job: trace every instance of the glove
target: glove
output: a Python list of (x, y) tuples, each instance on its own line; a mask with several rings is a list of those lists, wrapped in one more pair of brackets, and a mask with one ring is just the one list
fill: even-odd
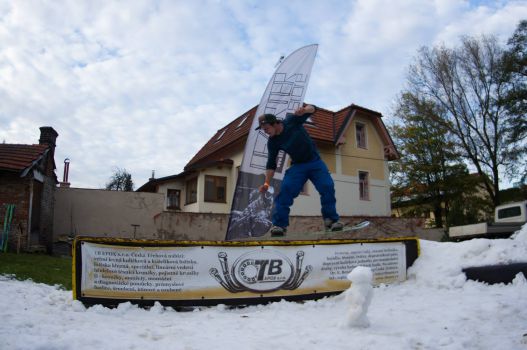
[(267, 192), (270, 186), (268, 182), (265, 182), (264, 184), (259, 187), (259, 191), (260, 193), (264, 193)]

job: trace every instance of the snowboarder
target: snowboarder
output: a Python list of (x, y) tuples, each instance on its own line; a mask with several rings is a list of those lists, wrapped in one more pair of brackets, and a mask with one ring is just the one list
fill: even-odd
[(291, 157), (291, 166), (286, 172), (282, 182), (280, 191), (275, 199), (272, 214), (273, 225), (270, 231), (272, 236), (285, 236), (289, 222), (289, 212), (294, 200), (299, 194), (307, 180), (311, 180), (320, 195), (321, 203), (321, 210), (326, 230), (337, 231), (342, 230), (344, 225), (339, 221), (339, 216), (336, 210), (336, 203), (334, 182), (326, 165), (322, 160), (314, 142), (303, 127), (303, 123), (315, 112), (316, 108), (312, 105), (306, 105), (297, 109), (294, 114), (288, 113), (283, 121), (278, 119), (272, 114), (265, 114), (258, 117), (259, 125), (256, 130), (262, 129), (269, 137), (267, 145), (268, 155), (264, 184), (259, 187), (259, 192), (264, 193), (268, 190), (277, 166), (276, 157), (281, 149)]

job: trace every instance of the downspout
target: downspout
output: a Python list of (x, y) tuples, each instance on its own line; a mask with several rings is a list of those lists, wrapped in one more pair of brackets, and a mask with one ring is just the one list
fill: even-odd
[(27, 238), (27, 250), (29, 251), (31, 244), (30, 239), (31, 241), (31, 235), (32, 215), (33, 198), (34, 186), (34, 179), (30, 177), (29, 203), (28, 217)]
[(336, 127), (336, 113), (333, 113), (332, 124), (333, 130), (333, 139), (335, 143), (336, 141), (337, 134)]
[(342, 173), (342, 166), (341, 161), (342, 163), (341, 151), (340, 146), (337, 141), (336, 120), (336, 113), (333, 113), (332, 118), (332, 125), (333, 131), (332, 129), (333, 135), (333, 141), (336, 146), (335, 153), (335, 163), (336, 170), (335, 168), (336, 175), (341, 175)]

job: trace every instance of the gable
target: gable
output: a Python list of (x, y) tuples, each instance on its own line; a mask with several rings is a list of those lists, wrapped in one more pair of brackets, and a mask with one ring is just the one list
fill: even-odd
[[(338, 145), (346, 143), (346, 136), (349, 138), (355, 131), (355, 125), (354, 121), (358, 118), (369, 121), (372, 125), (376, 133), (379, 137), (383, 148), (383, 155), (386, 160), (395, 160), (400, 158), (399, 154), (387, 129), (382, 119), (382, 114), (356, 105), (351, 105), (336, 113), (336, 114), (341, 120), (340, 128), (336, 137), (336, 145)], [(353, 131), (349, 129), (353, 127)]]

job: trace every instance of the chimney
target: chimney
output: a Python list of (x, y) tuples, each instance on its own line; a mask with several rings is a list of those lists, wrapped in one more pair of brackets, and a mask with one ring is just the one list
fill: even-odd
[(60, 182), (60, 187), (67, 188), (71, 187), (70, 186), (70, 184), (68, 180), (69, 174), (69, 166), (70, 162), (69, 158), (66, 158), (64, 161), (64, 167), (63, 180), (64, 181)]
[(40, 134), (39, 145), (49, 145), (49, 156), (52, 160), (51, 164), (46, 172), (47, 175), (50, 176), (54, 175), (55, 165), (54, 159), (55, 153), (56, 141), (58, 134), (52, 127), (46, 126), (42, 126), (44, 127), (40, 127), (41, 135)]
[(58, 134), (52, 127), (46, 126), (42, 126), (44, 127), (40, 127), (41, 135), (40, 134), (39, 144), (41, 145), (46, 144), (50, 146), (54, 149), (56, 145), (56, 139), (58, 135)]

